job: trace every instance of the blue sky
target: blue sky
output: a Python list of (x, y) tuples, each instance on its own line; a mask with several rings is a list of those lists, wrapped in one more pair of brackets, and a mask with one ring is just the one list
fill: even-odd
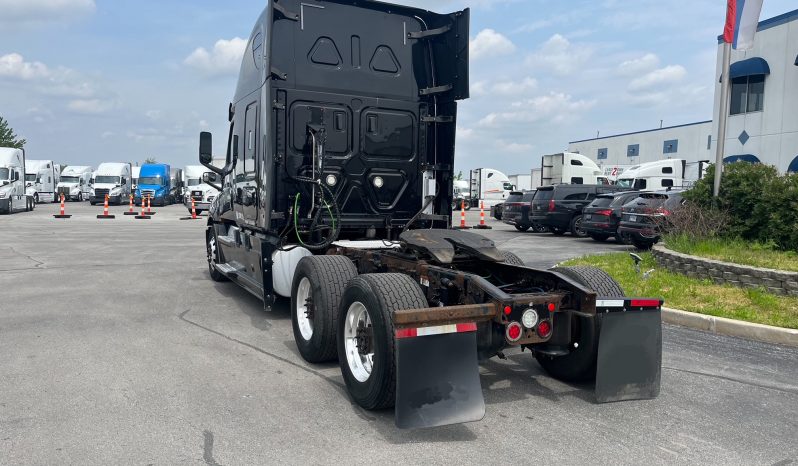
[[(398, 0), (403, 3), (444, 12), (471, 6), (471, 99), (461, 103), (458, 130), (457, 169), (465, 170), (485, 165), (511, 173), (523, 173), (540, 164), (540, 155), (561, 151), (573, 140), (658, 127), (711, 119), (717, 42), (724, 23), (725, 0), (470, 0)], [(225, 142), (227, 105), (233, 94), (243, 44), (265, 3), (261, 1), (0, 0), (0, 112), (27, 141), (29, 158), (52, 159), (67, 164), (97, 164), (104, 161), (140, 161), (151, 156), (178, 167), (196, 162), (198, 132), (207, 129), (213, 131), (219, 154)], [(794, 0), (764, 0), (763, 19), (795, 9)]]

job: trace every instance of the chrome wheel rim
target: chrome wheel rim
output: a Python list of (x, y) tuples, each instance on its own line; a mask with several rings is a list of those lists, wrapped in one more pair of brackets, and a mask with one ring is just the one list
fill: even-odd
[(309, 280), (307, 277), (303, 277), (298, 286), (296, 297), (296, 308), (295, 308), (297, 323), (301, 335), (304, 340), (309, 341), (313, 335), (313, 320), (308, 315), (310, 310), (308, 304), (311, 297), (311, 285)]
[(357, 381), (363, 383), (369, 379), (373, 369), (373, 360), (374, 354), (373, 350), (365, 354), (362, 353), (358, 344), (358, 329), (362, 330), (371, 327), (372, 323), (368, 312), (365, 306), (360, 302), (353, 302), (348, 309), (345, 320), (344, 327), (345, 355), (350, 371)]

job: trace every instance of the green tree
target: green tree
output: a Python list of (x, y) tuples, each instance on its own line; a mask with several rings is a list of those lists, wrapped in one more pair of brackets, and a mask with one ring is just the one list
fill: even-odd
[(455, 176), (454, 180), (459, 181), (461, 181), (463, 178), (463, 173), (462, 171), (458, 171), (460, 172)]
[(22, 149), (27, 141), (24, 139), (18, 139), (18, 137), (8, 123), (3, 117), (0, 117), (0, 147), (9, 147), (13, 148)]
[(147, 164), (152, 164), (157, 163), (156, 159), (153, 157), (149, 157), (145, 159), (144, 163)]

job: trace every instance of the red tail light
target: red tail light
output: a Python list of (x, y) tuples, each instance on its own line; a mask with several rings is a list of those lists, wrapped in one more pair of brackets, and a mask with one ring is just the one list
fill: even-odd
[(506, 336), (509, 341), (514, 342), (520, 340), (523, 332), (521, 325), (517, 322), (513, 322), (508, 325), (506, 332)]
[(644, 299), (637, 299), (635, 300), (631, 300), (631, 307), (660, 307), (660, 300)]
[(656, 208), (656, 213), (662, 214), (667, 216), (671, 214), (672, 213), (668, 210), (663, 208), (658, 208), (657, 210)]
[(600, 210), (595, 213), (596, 215), (611, 216), (612, 214), (612, 210), (606, 209), (608, 210)]
[(554, 212), (555, 210), (555, 202), (553, 199), (549, 201), (548, 210), (550, 212)]
[(547, 320), (543, 320), (538, 324), (537, 329), (537, 333), (538, 333), (540, 337), (544, 338), (548, 337), (551, 333), (552, 329), (550, 322)]

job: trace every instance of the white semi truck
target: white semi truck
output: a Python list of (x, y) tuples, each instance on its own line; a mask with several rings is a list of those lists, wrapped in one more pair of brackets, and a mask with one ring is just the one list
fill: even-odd
[(527, 191), (533, 189), (533, 180), (531, 172), (530, 174), (523, 174), (509, 175), (509, 179), (514, 188), (515, 191)]
[(544, 155), (542, 159), (542, 165), (541, 178), (539, 186), (550, 186), (560, 184), (609, 184), (608, 178), (603, 175), (603, 170), (593, 161), (589, 158), (583, 155), (575, 153), (564, 152), (550, 155)]
[(137, 188), (138, 184), (139, 175), (141, 168), (140, 166), (135, 166), (133, 167), (132, 168), (132, 190), (134, 193)]
[(26, 194), (25, 177), (25, 154), (23, 149), (9, 148), (0, 147), (0, 213), (7, 214), (11, 214), (17, 212), (33, 210), (35, 204), (32, 197)]
[(504, 202), (513, 189), (513, 185), (505, 174), (497, 170), (488, 168), (478, 168), (470, 171), (470, 188), (469, 199), (471, 207), (478, 208), (482, 202), (486, 208)]
[(683, 159), (667, 159), (638, 165), (625, 170), (618, 179), (617, 185), (638, 190), (655, 190), (679, 187), (690, 187), (697, 181), (704, 177), (709, 161), (688, 162)]
[(91, 183), (93, 168), (88, 166), (67, 166), (61, 174), (60, 180), (57, 186), (57, 197), (63, 194), (66, 200), (81, 201), (88, 200), (92, 193), (92, 183)]
[(207, 168), (201, 165), (193, 165), (184, 167), (182, 172), (185, 191), (185, 205), (190, 213), (192, 207), (191, 203), (193, 198), (195, 209), (198, 214), (209, 209), (211, 203), (219, 193), (217, 189), (203, 182), (203, 174), (210, 172)]
[(56, 187), (60, 180), (60, 165), (56, 164), (53, 160), (26, 160), (25, 165), (25, 178), (26, 194), (34, 199), (34, 203), (47, 202), (55, 202), (59, 199), (56, 193)]
[(94, 182), (90, 201), (91, 205), (103, 203), (106, 195), (109, 196), (109, 203), (120, 205), (126, 202), (131, 194), (132, 178), (131, 163), (101, 163), (94, 175)]

